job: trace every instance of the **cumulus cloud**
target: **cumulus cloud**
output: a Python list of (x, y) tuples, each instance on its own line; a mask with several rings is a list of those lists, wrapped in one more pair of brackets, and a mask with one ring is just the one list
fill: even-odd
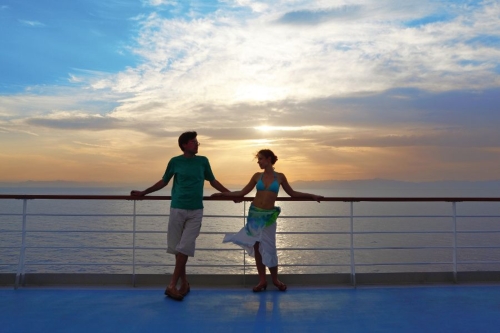
[(118, 127), (117, 124), (119, 120), (109, 117), (97, 114), (93, 114), (74, 112), (55, 112), (45, 116), (33, 117), (26, 120), (26, 123), (31, 125), (52, 128), (70, 130), (76, 130), (80, 129), (91, 130), (104, 130)]
[(349, 6), (345, 5), (345, 6), (334, 8), (330, 8), (315, 10), (299, 10), (286, 13), (276, 21), (279, 23), (305, 25), (315, 25), (323, 23), (323, 22), (332, 21), (359, 19), (363, 11), (361, 6), (357, 5), (353, 5)]
[[(255, 13), (241, 18), (229, 12), (195, 20), (169, 19), (153, 14), (143, 21), (137, 53), (145, 59), (144, 64), (98, 83), (103, 87), (107, 86), (117, 91), (135, 93), (136, 97), (128, 101), (135, 105), (143, 96), (176, 107), (192, 108), (200, 104), (230, 105), (247, 102), (269, 102), (294, 99), (301, 100), (383, 91), (397, 87), (410, 87), (432, 91), (446, 91), (458, 89), (482, 89), (500, 84), (496, 69), (499, 49), (490, 45), (468, 43), (478, 35), (497, 33), (500, 23), (494, 18), (499, 8), (492, 6), (472, 13), (464, 11), (453, 20), (414, 27), (407, 27), (401, 24), (401, 17), (392, 21), (380, 14), (362, 22), (338, 22), (330, 19), (320, 27), (284, 26), (275, 24), (279, 9), (274, 8), (270, 13)], [(316, 9), (308, 12), (327, 17), (338, 16), (342, 9)], [(359, 5), (349, 7), (353, 13), (368, 11)], [(125, 115), (128, 104), (115, 111)], [(387, 13), (402, 9), (388, 8)], [(290, 12), (286, 12), (279, 17), (286, 18)], [(430, 11), (426, 4), (421, 11)], [(419, 6), (414, 1), (411, 8)], [(295, 13), (307, 13), (300, 10)], [(387, 20), (378, 21), (382, 17)]]
[(143, 4), (144, 3), (147, 5), (153, 6), (168, 5), (177, 5), (178, 3), (177, 1), (167, 0), (143, 0)]
[[(351, 118), (350, 126), (387, 122), (412, 121), (400, 110), (410, 105), (414, 111), (420, 109), (416, 102), (405, 106), (386, 92), (406, 88), (405, 98), (412, 98), (428, 91), (445, 95), (450, 91), (482, 90), (500, 85), (497, 69), (500, 50), (492, 43), (484, 43), (484, 35), (494, 39), (500, 25), (494, 18), (500, 11), (499, 6), (492, 3), (474, 9), (457, 7), (453, 11), (453, 19), (408, 27), (405, 22), (428, 16), (440, 9), (435, 2), (410, 1), (400, 5), (390, 1), (363, 1), (341, 4), (333, 9), (328, 1), (279, 1), (264, 11), (253, 10), (242, 16), (233, 9), (267, 4), (263, 2), (240, 0), (225, 2), (232, 5), (200, 19), (162, 17), (158, 12), (143, 18), (135, 52), (144, 59), (143, 63), (116, 74), (79, 71), (70, 75), (69, 82), (84, 87), (93, 94), (108, 92), (111, 98), (120, 96), (116, 107), (104, 111), (110, 118), (141, 123), (146, 117), (150, 122), (168, 121), (174, 129), (181, 128), (183, 121), (197, 122), (204, 127), (234, 127), (234, 123), (250, 128), (255, 119), (262, 125), (283, 123), (287, 126), (324, 124)], [(164, 4), (175, 5), (172, 1), (146, 1), (151, 6)], [(436, 113), (444, 114), (447, 110), (440, 110)], [(61, 105), (55, 109), (68, 109)], [(39, 125), (46, 122), (31, 121)], [(458, 109), (465, 104), (457, 103)]]

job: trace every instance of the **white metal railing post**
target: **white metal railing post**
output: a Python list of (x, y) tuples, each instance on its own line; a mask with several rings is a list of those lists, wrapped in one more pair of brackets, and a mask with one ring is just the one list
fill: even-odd
[(132, 258), (133, 256), (132, 265), (132, 271), (133, 269), (132, 276), (132, 283), (135, 288), (136, 284), (135, 273), (136, 268), (135, 264), (136, 254), (136, 208), (136, 200), (133, 200), (133, 247), (133, 251)]
[(27, 199), (23, 199), (23, 203), (22, 226), (22, 235), (20, 252), (19, 259), (15, 282), (15, 289), (18, 289), (20, 282), (21, 279), (24, 275), (24, 263), (25, 259), (26, 239), (26, 231), (27, 203)]
[(456, 205), (456, 201), (452, 202), (453, 218), (453, 277), (454, 283), (458, 283), (457, 276), (457, 222)]
[(354, 202), (350, 200), (350, 252), (351, 264), (350, 262), (351, 270), (351, 282), (353, 286), (356, 286), (355, 268), (354, 247)]
[[(244, 285), (246, 285), (246, 252), (247, 251), (243, 250), (243, 271)], [(246, 201), (243, 201), (243, 227), (245, 226), (246, 220)]]

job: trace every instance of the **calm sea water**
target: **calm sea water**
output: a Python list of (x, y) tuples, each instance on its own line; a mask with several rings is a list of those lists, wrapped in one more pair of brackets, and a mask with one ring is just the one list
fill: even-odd
[[(169, 202), (157, 201), (136, 201), (135, 240), (134, 236), (133, 201), (61, 200), (28, 200), (28, 208), (26, 248), (26, 272), (131, 273), (133, 256), (132, 243), (136, 246), (135, 254), (136, 274), (172, 272), (173, 256), (165, 253)], [(451, 203), (382, 203), (356, 202), (354, 206), (354, 235), (355, 258), (358, 272), (448, 271), (452, 269), (453, 224)], [(350, 202), (308, 202), (276, 202), (283, 209), (278, 224), (277, 246), (279, 250), (280, 273), (350, 273)], [(238, 231), (244, 224), (244, 216), (249, 204), (220, 201), (205, 201), (205, 207), (202, 233), (198, 239), (196, 256), (188, 262), (190, 273), (243, 274), (242, 261), (249, 263), (245, 273), (254, 274), (253, 258), (246, 257), (238, 246), (221, 243), (224, 234)], [(500, 269), (500, 265), (483, 263), (500, 260), (500, 249), (495, 248), (500, 242), (500, 203), (457, 203), (457, 245), (464, 248), (458, 249), (458, 260), (472, 262), (459, 265), (459, 270)], [(19, 260), (22, 220), (22, 200), (0, 200), (0, 232), (0, 272), (15, 272)], [(319, 190), (297, 189), (330, 197), (384, 196), (389, 197), (500, 197), (500, 190), (390, 190), (353, 190), (345, 189)], [(0, 194), (66, 194), (127, 195), (130, 189), (109, 188), (0, 188)], [(170, 195), (169, 189), (154, 194)], [(213, 192), (206, 189), (207, 196)]]

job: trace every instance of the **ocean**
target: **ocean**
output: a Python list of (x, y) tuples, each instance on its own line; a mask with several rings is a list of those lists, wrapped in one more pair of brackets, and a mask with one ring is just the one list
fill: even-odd
[[(173, 272), (174, 257), (166, 253), (166, 234), (169, 206), (169, 201), (137, 201), (136, 208), (135, 240), (133, 236), (133, 201), (101, 200), (28, 200), (28, 207), (25, 266), (26, 273), (132, 273), (131, 263), (134, 259), (136, 274), (159, 274)], [(452, 271), (454, 235), (453, 230), (453, 205), (448, 202), (355, 202), (353, 206), (354, 217), (354, 257), (357, 273), (374, 272)], [(307, 201), (293, 202), (277, 201), (283, 212), (278, 220), (277, 243), (281, 273), (349, 273), (351, 260), (350, 213), (351, 204), (347, 202), (318, 202)], [(244, 224), (244, 216), (249, 204), (206, 200), (202, 232), (198, 239), (195, 257), (189, 259), (188, 270), (192, 273), (217, 274), (254, 274), (253, 260), (235, 245), (222, 243), (223, 234), (237, 232)], [(457, 238), (459, 270), (499, 270), (500, 251), (500, 202), (458, 202), (457, 207)], [(494, 189), (351, 189), (317, 189), (295, 188), (300, 191), (319, 194), (329, 197), (500, 197), (500, 190)], [(22, 217), (15, 214), (22, 214), (22, 200), (4, 199), (0, 201), (0, 273), (15, 272), (19, 261), (21, 238)], [(0, 194), (58, 194), (127, 195), (131, 189), (121, 188), (54, 188), (2, 187)], [(151, 195), (170, 195), (169, 188)], [(211, 188), (206, 188), (205, 196), (212, 194)], [(131, 246), (135, 241), (135, 259)], [(244, 260), (248, 266), (241, 267)]]

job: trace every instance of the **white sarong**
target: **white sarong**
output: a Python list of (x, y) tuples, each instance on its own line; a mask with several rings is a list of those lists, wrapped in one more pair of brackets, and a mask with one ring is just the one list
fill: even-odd
[(259, 251), (262, 257), (263, 264), (268, 267), (276, 267), (278, 264), (278, 260), (276, 248), (276, 220), (281, 211), (280, 207), (274, 207), (274, 209), (268, 210), (255, 207), (252, 204), (249, 209), (246, 225), (236, 234), (226, 234), (223, 240), (223, 243), (231, 242), (245, 249), (250, 256), (255, 257), (254, 248), (255, 243), (259, 241)]

